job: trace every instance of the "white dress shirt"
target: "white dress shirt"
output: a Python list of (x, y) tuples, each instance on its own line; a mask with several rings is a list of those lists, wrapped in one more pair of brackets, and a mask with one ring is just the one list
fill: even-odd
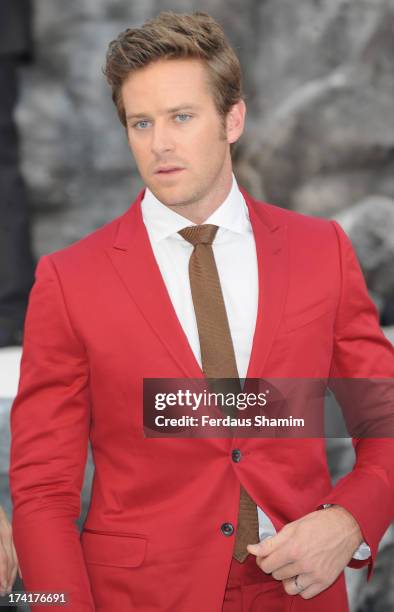
[[(246, 378), (256, 322), (259, 290), (257, 260), (254, 236), (246, 203), (233, 174), (231, 191), (222, 203), (203, 223), (217, 225), (218, 229), (212, 246), (222, 289), (235, 355), (239, 377)], [(157, 263), (176, 313), (197, 361), (201, 365), (201, 355), (197, 325), (190, 286), (188, 264), (194, 247), (178, 234), (180, 230), (196, 224), (162, 204), (147, 187), (141, 205), (143, 219)], [(274, 525), (261, 508), (257, 506), (260, 540), (276, 533)], [(370, 555), (369, 548), (365, 543), (368, 553), (358, 557), (363, 543), (355, 554), (355, 558), (364, 559)]]

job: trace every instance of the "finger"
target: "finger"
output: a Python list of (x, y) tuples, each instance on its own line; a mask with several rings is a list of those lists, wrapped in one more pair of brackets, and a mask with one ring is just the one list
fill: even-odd
[(256, 556), (264, 557), (269, 555), (275, 551), (283, 542), (287, 541), (287, 534), (282, 530), (273, 536), (268, 536), (258, 543), (254, 544), (247, 545), (247, 550), (252, 554)]
[(276, 550), (266, 557), (262, 558), (258, 558), (256, 562), (259, 566), (264, 572), (269, 574), (280, 570), (284, 570), (289, 564), (293, 563), (297, 563), (299, 560), (295, 558), (292, 553), (291, 543), (284, 543), (280, 548)]
[(297, 562), (291, 562), (277, 569), (272, 572), (272, 577), (276, 579), (281, 581), (289, 579), (302, 573), (305, 569)]
[(8, 557), (4, 549), (2, 541), (0, 539), (0, 588), (4, 591), (8, 583), (8, 573), (9, 575), (8, 566), (9, 562)]
[(7, 558), (7, 570), (6, 577), (7, 587), (11, 580), (13, 572), (15, 568), (15, 558), (12, 549), (13, 549), (12, 532), (10, 528), (3, 536), (2, 541), (4, 551)]
[(13, 543), (13, 550), (15, 557), (17, 565), (17, 569), (19, 576), (22, 581), (23, 577), (22, 579), (22, 573), (20, 567), (19, 561), (16, 549)]
[(287, 594), (292, 595), (296, 595), (304, 593), (307, 589), (311, 588), (314, 583), (313, 578), (310, 574), (300, 574), (296, 575), (297, 579), (297, 583), (294, 576), (283, 580), (282, 583)]
[(298, 594), (304, 599), (310, 599), (314, 597), (320, 593), (328, 587), (319, 583), (313, 583), (312, 585), (301, 592)]
[(18, 569), (18, 563), (15, 548), (12, 542), (11, 552), (12, 556), (12, 567), (10, 579), (8, 584), (8, 588), (11, 590), (15, 582)]

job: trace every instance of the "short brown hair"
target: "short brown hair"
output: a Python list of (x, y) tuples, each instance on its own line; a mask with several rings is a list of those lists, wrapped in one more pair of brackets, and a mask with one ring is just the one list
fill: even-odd
[(226, 39), (223, 28), (207, 13), (198, 11), (191, 14), (183, 14), (172, 12), (162, 12), (138, 28), (127, 29), (119, 34), (109, 45), (106, 58), (106, 65), (103, 71), (112, 89), (112, 98), (117, 109), (121, 123), (126, 127), (126, 120), (121, 91), (122, 85), (129, 74), (157, 60), (164, 59), (195, 58), (203, 60), (207, 68), (209, 82), (218, 113), (224, 119), (232, 105), (244, 98), (241, 82), (241, 70), (238, 58)]

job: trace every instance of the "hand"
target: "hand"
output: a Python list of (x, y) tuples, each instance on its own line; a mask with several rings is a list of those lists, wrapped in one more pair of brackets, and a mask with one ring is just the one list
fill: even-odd
[(282, 581), (285, 591), (290, 595), (300, 594), (304, 599), (310, 599), (330, 586), (347, 565), (363, 539), (359, 525), (352, 515), (344, 507), (333, 505), (328, 508), (312, 512), (299, 519), (284, 526), (275, 536), (268, 538), (257, 544), (247, 546), (248, 551), (256, 556), (256, 564), (266, 573), (271, 573), (274, 578)]
[(12, 538), (12, 528), (2, 507), (0, 505), (0, 595), (4, 595), (8, 592), (10, 592), (15, 581), (16, 575), (18, 569), (18, 561)]

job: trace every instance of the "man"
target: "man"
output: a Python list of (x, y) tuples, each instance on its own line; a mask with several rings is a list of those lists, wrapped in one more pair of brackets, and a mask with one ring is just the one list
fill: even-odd
[[(306, 217), (257, 201), (238, 187), (232, 172), (230, 148), (242, 134), (245, 118), (239, 64), (219, 25), (205, 13), (189, 15), (163, 13), (142, 27), (122, 32), (109, 48), (106, 70), (117, 109), (145, 187), (125, 214), (70, 247), (41, 258), (29, 303), (19, 392), (12, 409), (11, 487), (14, 504), (14, 537), (26, 589), (67, 593), (70, 610), (209, 611), (348, 610), (343, 569), (368, 564), (371, 572), (379, 541), (393, 518), (393, 445), (390, 440), (356, 440), (357, 462), (352, 472), (332, 489), (322, 439), (295, 440), (222, 437), (212, 438), (150, 438), (143, 435), (143, 379), (200, 379), (210, 373), (219, 378), (360, 377), (389, 377), (394, 375), (393, 349), (381, 332), (349, 240), (335, 223)], [(88, 437), (96, 466), (91, 502), (81, 539), (76, 528)]]
[(3, 0), (0, 5), (0, 192), (0, 347), (21, 344), (24, 318), (29, 294), (34, 278), (34, 263), (31, 247), (29, 220), (28, 199), (24, 182), (19, 167), (18, 133), (14, 118), (14, 114), (18, 96), (18, 70), (21, 63), (31, 60), (32, 53), (31, 18), (31, 0)]

